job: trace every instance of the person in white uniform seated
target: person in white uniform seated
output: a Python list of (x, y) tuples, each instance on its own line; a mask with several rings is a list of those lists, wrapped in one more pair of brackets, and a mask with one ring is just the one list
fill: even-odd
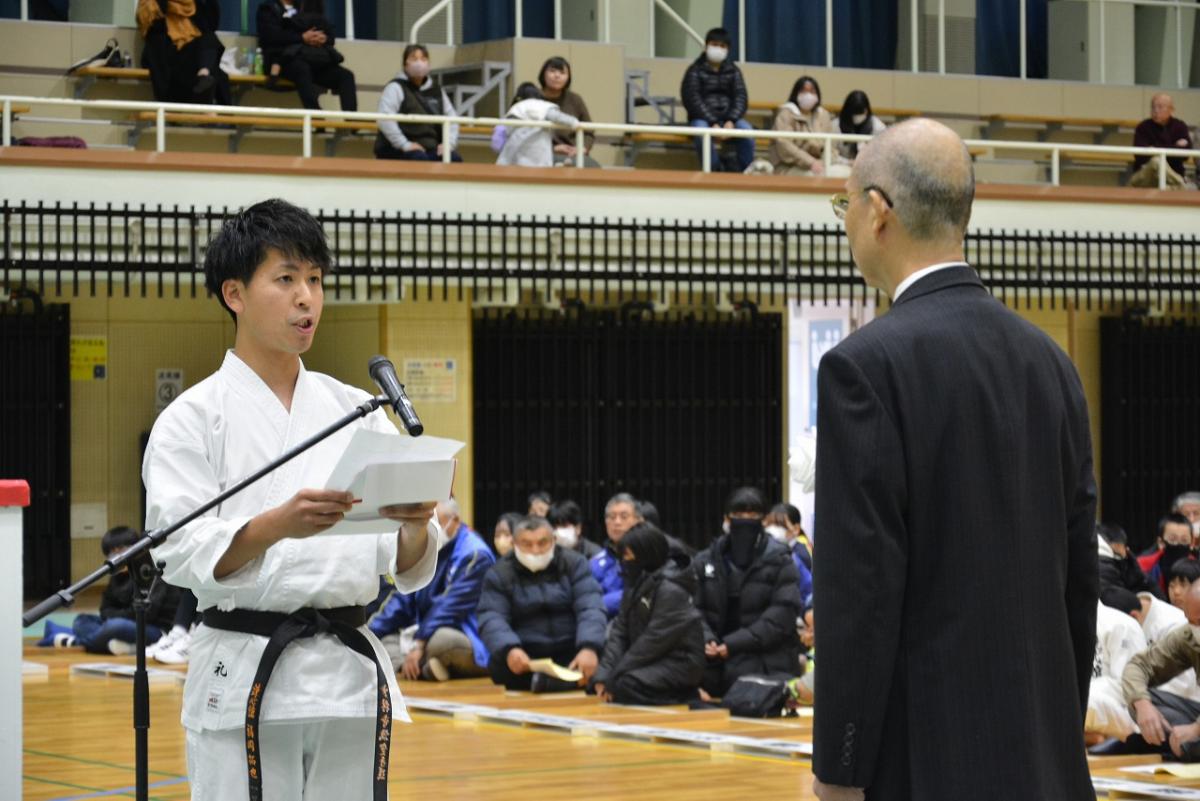
[[(320, 798), (385, 801), (392, 719), (409, 721), (386, 652), (366, 627), (363, 607), (376, 596), (381, 575), (390, 574), (400, 592), (415, 592), (435, 575), (437, 532), (433, 502), (383, 508), (377, 534), (320, 535), (341, 520), (355, 500), (350, 493), (321, 489), (357, 427), (397, 434), (384, 412), (379, 409), (338, 432), (175, 533), (152, 552), (168, 583), (194, 591), (204, 618), (193, 637), (182, 708), (191, 796), (196, 801)], [(163, 528), (368, 400), (370, 395), (328, 376), (306, 370), (300, 356), (311, 348), (323, 309), (323, 279), (333, 267), (323, 228), (308, 212), (279, 199), (250, 206), (226, 221), (207, 249), (204, 268), (207, 288), (235, 320), (236, 336), (218, 371), (181, 394), (156, 420), (143, 461), (148, 530)]]
[(1119, 598), (1109, 599), (1114, 602), (1124, 601), (1126, 608), (1114, 608), (1098, 601), (1097, 614), (1097, 640), (1085, 722), (1085, 738), (1089, 745), (1095, 745), (1109, 738), (1123, 741), (1138, 729), (1126, 706), (1121, 685), (1124, 668), (1132, 657), (1148, 647), (1141, 627), (1130, 613), (1141, 606), (1133, 593), (1123, 592)]

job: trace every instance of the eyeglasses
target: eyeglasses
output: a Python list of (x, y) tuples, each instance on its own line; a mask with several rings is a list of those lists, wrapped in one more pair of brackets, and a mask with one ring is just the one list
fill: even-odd
[[(850, 205), (851, 197), (850, 193), (840, 193), (830, 196), (830, 202), (835, 216), (840, 220), (845, 220)], [(871, 191), (876, 191), (882, 197), (889, 208), (894, 208), (894, 204), (888, 194), (882, 188), (875, 185), (870, 185), (863, 188), (860, 192), (865, 194)]]

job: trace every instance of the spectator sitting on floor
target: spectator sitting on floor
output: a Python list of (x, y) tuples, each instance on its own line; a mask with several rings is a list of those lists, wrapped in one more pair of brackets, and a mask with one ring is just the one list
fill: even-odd
[(631, 528), (621, 540), (622, 568), (627, 589), (622, 599), (619, 613), (613, 623), (598, 670), (593, 678), (593, 689), (601, 698), (623, 704), (656, 705), (683, 703), (696, 699), (705, 668), (702, 618), (692, 601), (696, 581), (687, 558), (671, 554), (666, 535), (645, 521)]
[[(553, 132), (545, 127), (499, 125), (495, 128), (492, 138), (492, 149), (499, 153), (496, 164), (503, 165), (549, 167), (554, 165)], [(573, 130), (578, 124), (578, 120), (562, 111), (554, 104), (544, 99), (538, 87), (527, 81), (519, 86), (505, 118), (529, 121), (548, 121)]]
[[(539, 73), (538, 81), (544, 99), (556, 104), (562, 112), (575, 118), (581, 122), (591, 122), (592, 118), (585, 102), (581, 96), (570, 89), (572, 78), (571, 66), (565, 58), (555, 56), (547, 60)], [(576, 137), (566, 131), (554, 130), (553, 135), (554, 161), (556, 165), (574, 166), (576, 158)], [(584, 167), (597, 168), (601, 165), (589, 155), (595, 140), (595, 134), (589, 131), (584, 134)]]
[(618, 614), (624, 586), (620, 566), (620, 542), (625, 533), (642, 520), (638, 502), (629, 493), (617, 493), (605, 505), (605, 524), (607, 537), (601, 552), (590, 559), (591, 573), (598, 583), (602, 592), (605, 611), (610, 620)]
[[(1152, 97), (1150, 117), (1142, 121), (1135, 129), (1133, 145), (1137, 147), (1180, 149), (1188, 150), (1192, 148), (1191, 131), (1186, 123), (1174, 117), (1174, 105), (1171, 95), (1159, 92)], [(1133, 173), (1130, 179), (1130, 185), (1136, 187), (1159, 187), (1159, 158), (1146, 155), (1138, 155), (1134, 157)], [(1184, 188), (1184, 158), (1167, 158), (1166, 187), (1173, 189)]]
[(481, 635), (489, 655), (489, 671), (494, 682), (512, 690), (555, 691), (574, 689), (578, 686), (532, 670), (530, 660), (547, 659), (581, 673), (584, 683), (593, 677), (606, 640), (606, 622), (599, 588), (588, 569), (588, 561), (576, 552), (556, 547), (551, 525), (543, 518), (524, 518), (515, 527), (513, 553), (503, 558), (487, 573), (478, 608)]
[(1189, 589), (1184, 602), (1184, 610), (1188, 625), (1179, 626), (1158, 642), (1130, 659), (1122, 674), (1122, 686), (1124, 698), (1137, 722), (1141, 739), (1152, 748), (1168, 753), (1185, 762), (1200, 761), (1200, 702), (1161, 689), (1164, 683), (1190, 670), (1194, 672), (1200, 668), (1200, 637), (1196, 633), (1200, 626), (1200, 583)]
[(513, 533), (517, 525), (524, 516), (515, 512), (507, 512), (500, 515), (494, 527), (493, 534), (493, 549), (498, 557), (502, 558), (512, 552)]
[[(764, 531), (786, 547), (790, 551), (798, 573), (802, 608), (808, 608), (812, 599), (812, 586), (811, 557), (800, 538), (805, 538), (803, 530), (799, 524), (791, 524), (787, 505), (782, 504), (774, 507), (763, 520)], [(795, 514), (799, 519), (799, 510)]]
[[(686, 69), (680, 92), (690, 126), (700, 128), (752, 130), (752, 126), (744, 119), (748, 106), (748, 96), (743, 76), (739, 68), (728, 58), (731, 40), (728, 31), (722, 28), (713, 28), (706, 35), (705, 51)], [(735, 138), (736, 162), (728, 166), (743, 173), (754, 159), (755, 142), (753, 138)], [(714, 136), (711, 154), (711, 167), (715, 172), (726, 168), (719, 155)], [(703, 138), (698, 136), (693, 139), (698, 157), (703, 158)]]
[[(407, 595), (394, 592), (369, 623), (369, 628), (380, 638), (392, 659), (393, 666), (407, 679), (445, 680), (487, 675), (488, 654), (479, 633), (475, 610), (479, 601), (484, 578), (496, 559), (481, 537), (461, 520), (457, 500), (439, 502), (436, 511), (443, 541), (439, 543), (436, 571), (430, 583), (417, 592)], [(411, 640), (401, 634), (414, 626)]]
[(1125, 702), (1121, 687), (1123, 672), (1130, 659), (1147, 648), (1145, 637), (1140, 627), (1130, 614), (1141, 608), (1137, 598), (1127, 591), (1108, 599), (1124, 606), (1114, 607), (1098, 602), (1096, 623), (1097, 631), (1094, 661), (1084, 727), (1086, 740), (1090, 746), (1110, 737), (1122, 741), (1137, 730)]
[(543, 490), (536, 490), (528, 496), (527, 502), (528, 510), (526, 516), (546, 518), (553, 504), (552, 496), (547, 492)]
[(1156, 582), (1146, 576), (1128, 546), (1126, 531), (1114, 524), (1098, 523), (1096, 528), (1101, 589), (1112, 586), (1126, 589), (1133, 593), (1150, 592), (1159, 597), (1164, 597)]
[[(378, 105), (378, 113), (444, 116), (456, 116), (456, 112), (444, 90), (437, 86), (429, 76), (430, 65), (428, 49), (422, 44), (410, 44), (403, 50), (402, 71), (385, 86)], [(451, 162), (461, 162), (463, 158), (455, 151), (459, 130), (458, 123), (450, 124), (448, 142), (443, 143), (443, 125), (436, 123), (400, 123), (390, 120), (380, 120), (374, 150), (377, 159), (440, 161), (447, 146), (451, 152)]]
[(342, 111), (357, 111), (357, 93), (354, 73), (340, 65), (344, 58), (335, 47), (335, 37), (332, 25), (325, 16), (323, 0), (267, 0), (259, 5), (257, 12), (257, 30), (270, 85), (272, 78), (282, 77), (295, 83), (303, 108), (320, 109), (319, 94), (328, 88), (338, 94)]
[(601, 552), (601, 547), (583, 536), (583, 513), (579, 505), (574, 500), (563, 500), (551, 507), (548, 516), (548, 520), (553, 528), (557, 545), (565, 549), (577, 551), (589, 560)]
[(734, 491), (727, 502), (725, 524), (728, 531), (695, 557), (694, 564), (698, 578), (697, 604), (705, 618), (705, 649), (708, 665), (703, 688), (709, 696), (722, 696), (740, 676), (778, 674), (795, 675), (798, 670), (800, 647), (795, 621), (801, 612), (798, 575), (790, 551), (764, 532), (761, 524), (766, 511), (765, 500), (759, 490), (745, 486)]
[[(873, 113), (868, 95), (861, 90), (854, 90), (849, 93), (844, 100), (838, 116), (837, 125), (837, 133), (876, 136), (888, 127)], [(845, 165), (851, 165), (856, 158), (861, 142), (843, 142), (838, 145), (839, 162)]]
[[(821, 94), (818, 82), (810, 76), (803, 76), (796, 81), (786, 102), (777, 110), (773, 126), (774, 131), (831, 133), (833, 126), (829, 112), (821, 106)], [(822, 158), (827, 142), (823, 140), (804, 140), (772, 139), (768, 151), (768, 156), (776, 175), (822, 175), (825, 170)]]
[(1187, 518), (1176, 512), (1171, 512), (1159, 520), (1156, 547), (1138, 556), (1137, 560), (1140, 567), (1150, 580), (1160, 590), (1159, 597), (1165, 597), (1167, 576), (1171, 567), (1175, 561), (1190, 557), (1193, 536), (1191, 525)]
[(1178, 608), (1183, 609), (1183, 601), (1188, 590), (1200, 577), (1200, 562), (1190, 558), (1178, 560), (1171, 567), (1168, 574), (1168, 598), (1170, 603)]
[[(70, 629), (47, 620), (39, 646), (67, 647), (82, 646), (87, 653), (100, 654), (129, 655), (135, 652), (136, 634), (134, 603), (136, 586), (127, 568), (110, 576), (101, 598), (99, 615), (81, 613), (76, 616)], [(159, 579), (152, 584), (146, 612), (146, 644), (155, 643), (173, 623), (180, 590)], [(101, 539), (101, 548), (106, 560), (116, 557), (140, 539), (140, 534), (131, 528), (120, 526), (108, 530)]]
[(220, 21), (220, 6), (217, 0), (138, 0), (136, 14), (139, 32), (145, 43), (141, 62), (149, 70), (154, 99), (160, 102), (211, 104), (233, 105), (228, 77), (219, 66), (225, 48), (216, 35)]
[[(1147, 592), (1139, 593), (1136, 597), (1136, 606), (1129, 598), (1130, 593), (1122, 589), (1108, 588), (1101, 592), (1101, 601), (1112, 608), (1127, 610), (1129, 615), (1139, 623), (1148, 646), (1152, 646), (1166, 637), (1175, 629), (1187, 624), (1187, 619), (1183, 611)], [(1159, 688), (1178, 695), (1200, 700), (1200, 688), (1197, 684), (1195, 675), (1189, 671)]]

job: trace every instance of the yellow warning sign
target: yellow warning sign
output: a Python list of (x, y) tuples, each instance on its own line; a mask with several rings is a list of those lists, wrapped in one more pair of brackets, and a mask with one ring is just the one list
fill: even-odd
[(70, 342), (70, 377), (72, 381), (88, 381), (105, 380), (107, 373), (107, 338), (102, 336), (72, 336)]

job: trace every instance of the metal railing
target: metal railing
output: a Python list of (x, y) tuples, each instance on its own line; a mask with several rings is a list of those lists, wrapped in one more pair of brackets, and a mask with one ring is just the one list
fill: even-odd
[[(417, 212), (397, 210), (312, 210), (326, 232), (336, 268), (326, 279), (327, 300), (382, 303), (470, 297), (475, 307), (533, 304), (560, 309), (575, 303), (608, 306), (632, 301), (654, 307), (734, 307), (741, 301), (774, 306), (789, 298), (823, 302), (879, 300), (855, 269), (843, 228), (828, 209), (789, 225), (711, 220), (656, 220)], [(45, 294), (159, 297), (197, 297), (205, 292), (203, 266), (208, 243), (232, 209), (142, 204), (0, 202), (0, 282)], [(1067, 303), (1078, 309), (1134, 306), (1200, 310), (1200, 236), (1113, 232), (1104, 234), (978, 229), (967, 232), (964, 254), (996, 297), (1010, 305), (1056, 308)]]
[[(314, 132), (324, 122), (341, 120), (374, 123), (384, 120), (406, 123), (438, 124), (442, 127), (442, 141), (449, 141), (451, 125), (557, 128), (552, 122), (510, 119), (393, 114), (320, 110), (217, 106), (110, 100), (86, 100), (0, 95), (0, 146), (12, 144), (13, 106), (49, 105), (96, 110), (150, 111), (155, 113), (155, 152), (166, 152), (167, 115), (171, 113), (210, 113), (230, 117), (269, 117), (287, 120), (301, 119), (302, 155), (306, 158), (312, 157)], [(834, 163), (834, 149), (837, 143), (870, 141), (870, 136), (854, 134), (701, 128), (686, 126), (647, 125), (618, 122), (580, 123), (574, 130), (576, 152), (575, 167), (585, 166), (585, 133), (660, 134), (701, 139), (701, 171), (710, 173), (714, 140), (742, 138), (824, 142), (823, 163), (827, 167)], [(972, 139), (964, 141), (968, 148), (985, 148), (989, 150), (1027, 151), (1049, 155), (1050, 185), (1059, 186), (1064, 152), (1147, 156), (1157, 159), (1159, 189), (1167, 187), (1168, 159), (1200, 158), (1200, 150), (1092, 145), (1057, 142), (1033, 142)], [(441, 160), (451, 163), (451, 149), (445, 148)], [(73, 121), (64, 117), (64, 124)]]

